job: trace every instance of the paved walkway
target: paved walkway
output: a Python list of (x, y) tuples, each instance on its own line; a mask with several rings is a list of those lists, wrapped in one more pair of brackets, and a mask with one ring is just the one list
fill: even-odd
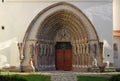
[(51, 75), (51, 81), (77, 81), (77, 75), (73, 73), (65, 72), (55, 72), (55, 73)]

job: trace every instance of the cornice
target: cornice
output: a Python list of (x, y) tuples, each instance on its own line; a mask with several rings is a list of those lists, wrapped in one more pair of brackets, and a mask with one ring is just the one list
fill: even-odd
[(120, 37), (120, 30), (114, 30), (113, 33), (114, 37)]

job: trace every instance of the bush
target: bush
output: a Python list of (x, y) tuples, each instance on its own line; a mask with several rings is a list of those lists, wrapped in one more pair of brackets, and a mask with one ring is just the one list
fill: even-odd
[(120, 69), (116, 69), (117, 72), (120, 72)]
[(112, 76), (109, 81), (120, 81), (120, 75), (114, 75), (116, 76)]
[(21, 77), (17, 76), (12, 76), (6, 75), (8, 76), (4, 75), (0, 75), (0, 81), (27, 81), (27, 80)]
[(78, 81), (108, 81), (108, 78), (104, 77), (92, 76), (78, 76)]
[(43, 75), (37, 74), (29, 74), (27, 75), (0, 75), (0, 81), (51, 81), (50, 76)]

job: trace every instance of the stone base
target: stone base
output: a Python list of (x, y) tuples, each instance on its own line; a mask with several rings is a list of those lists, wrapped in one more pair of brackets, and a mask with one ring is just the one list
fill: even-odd
[(92, 72), (100, 72), (100, 68), (96, 67), (92, 67), (92, 69), (91, 67), (89, 71)]
[(113, 72), (117, 70), (113, 67), (107, 67), (109, 68), (105, 68), (105, 72)]
[(34, 72), (34, 68), (33, 70), (32, 66), (21, 66), (21, 72)]
[(43, 71), (55, 71), (57, 69), (54, 67), (39, 67), (35, 69), (36, 72)]
[(10, 67), (8, 68), (3, 68), (2, 67), (1, 72), (20, 72), (22, 70), (18, 67)]
[(87, 67), (75, 67), (74, 66), (73, 71), (84, 72), (88, 72), (89, 70), (89, 68)]

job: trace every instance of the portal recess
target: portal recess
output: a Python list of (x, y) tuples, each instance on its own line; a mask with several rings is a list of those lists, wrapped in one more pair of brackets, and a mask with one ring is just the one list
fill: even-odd
[[(23, 44), (23, 48), (24, 56), (21, 65), (23, 71), (31, 71), (32, 68), (29, 68), (32, 66), (28, 63), (31, 61), (31, 58), (36, 71), (51, 70), (58, 70), (56, 69), (58, 62), (57, 64), (58, 61), (55, 56), (56, 54), (55, 45), (56, 45), (61, 42), (62, 43), (67, 42), (65, 43), (69, 42), (72, 48), (71, 47), (71, 51), (63, 51), (65, 52), (64, 54), (66, 58), (70, 58), (66, 54), (66, 52), (69, 53), (72, 60), (70, 63), (71, 64), (70, 66), (71, 70), (77, 70), (86, 69), (92, 66), (92, 63), (94, 59), (98, 59), (97, 60), (99, 63), (102, 62), (99, 47), (99, 39), (97, 35), (96, 31), (94, 27), (91, 23), (89, 19), (87, 17), (81, 10), (74, 6), (68, 3), (64, 2), (59, 2), (48, 7), (39, 13), (34, 19), (31, 23), (24, 38)], [(64, 52), (62, 51), (58, 52), (57, 51), (58, 57), (60, 52)]]

